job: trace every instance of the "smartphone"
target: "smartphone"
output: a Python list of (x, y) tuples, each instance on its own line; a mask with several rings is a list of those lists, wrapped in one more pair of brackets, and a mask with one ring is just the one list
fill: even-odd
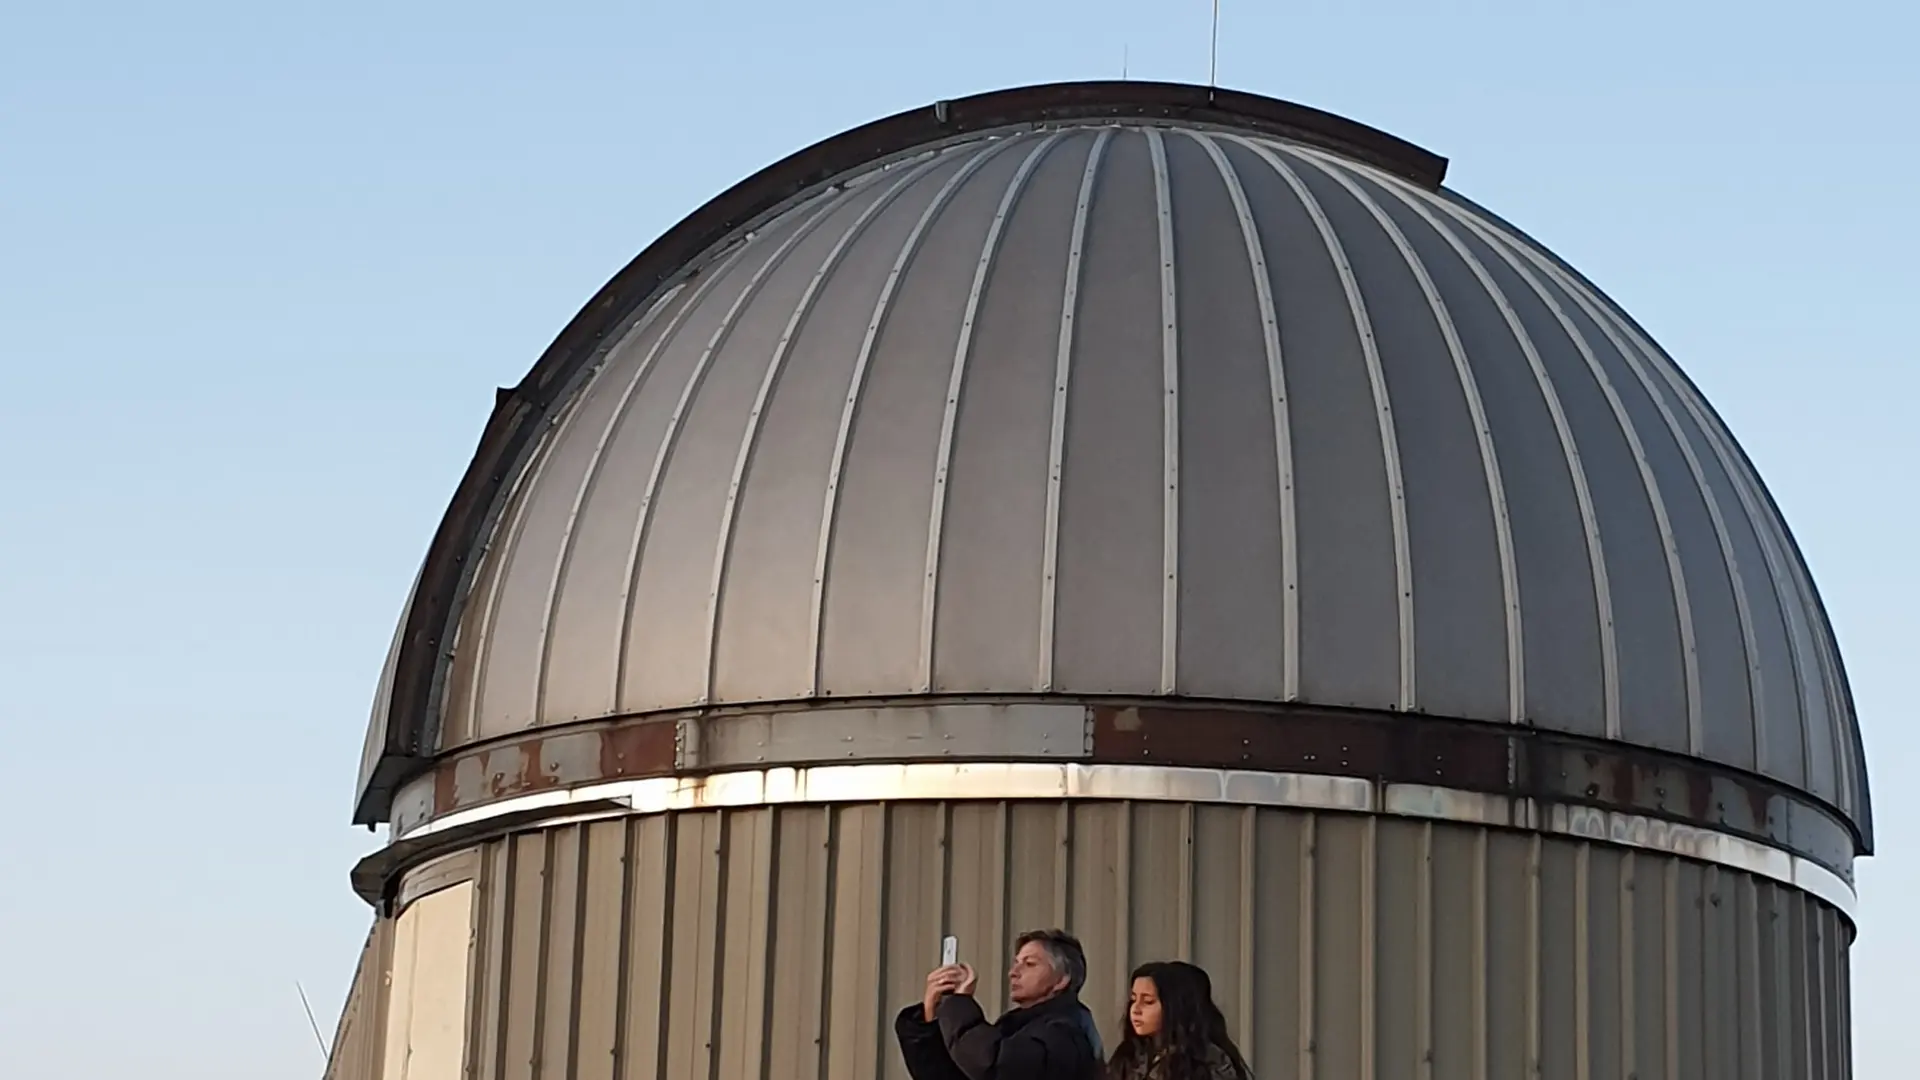
[(957, 937), (950, 935), (943, 937), (941, 966), (949, 966), (957, 963)]

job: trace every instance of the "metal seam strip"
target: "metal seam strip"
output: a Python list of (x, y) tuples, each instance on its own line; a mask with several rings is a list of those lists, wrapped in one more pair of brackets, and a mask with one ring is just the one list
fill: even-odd
[[(569, 509), (543, 609), (539, 645), (540, 654), (536, 678), (533, 720), (541, 723), (552, 656), (552, 627), (559, 603), (561, 584), (572, 559), (579, 517), (599, 476), (604, 452), (622, 426), (637, 390), (647, 379), (659, 354), (676, 338), (688, 314), (699, 308), (711, 288), (728, 274), (749, 245), (742, 244), (705, 270), (685, 301), (676, 310), (636, 366), (595, 443)], [(686, 287), (683, 282), (650, 310), (647, 323)]]
[(1704, 752), (1696, 631), (1686, 581), (1668, 508), (1638, 432), (1610, 379), (1605, 373), (1591, 347), (1541, 281), (1477, 223), (1456, 215), (1513, 269), (1547, 307), (1582, 358), (1603, 395), (1632, 454), (1661, 538), (1674, 600), (1683, 655), (1689, 752), (1697, 756)]
[(1049, 449), (1049, 463), (1045, 511), (1037, 687), (1041, 691), (1053, 690), (1053, 677), (1059, 535), (1068, 394), (1080, 273), (1091, 200), (1106, 146), (1115, 129), (1106, 128), (1097, 133), (1083, 172), (1076, 204), (1067, 263), (1057, 347)]
[(892, 296), (929, 227), (961, 184), (1007, 145), (1001, 142), (988, 145), (963, 161), (936, 192), (905, 239), (878, 296), (858, 354), (840, 420), (826, 488), (815, 563), (809, 624), (809, 682), (806, 697), (816, 697), (821, 693), (820, 676), (826, 580), (837, 507), (837, 497), (852, 429), (877, 339), (889, 313)]
[(755, 271), (716, 326), (681, 391), (658, 446), (642, 496), (617, 603), (621, 616), (614, 676), (614, 695), (616, 706), (623, 699), (627, 681), (629, 648), (634, 620), (632, 597), (641, 567), (641, 557), (652, 519), (652, 508), (682, 422), (716, 352), (730, 334), (741, 312), (776, 268), (783, 264), (790, 250), (808, 236), (851, 196), (850, 189), (829, 197), (811, 216), (799, 223)]
[(1543, 839), (1537, 833), (1529, 839), (1527, 861), (1527, 882), (1525, 951), (1527, 972), (1524, 990), (1526, 1038), (1526, 1070), (1529, 1077), (1542, 1076), (1543, 1041), (1542, 974), (1543, 905), (1542, 901)]
[(1297, 1076), (1302, 1080), (1318, 1080), (1316, 1067), (1315, 1006), (1317, 1001), (1315, 944), (1317, 915), (1316, 894), (1316, 871), (1317, 813), (1308, 813), (1301, 825), (1300, 862), (1299, 876), (1300, 904), (1299, 945), (1300, 965), (1298, 988), (1299, 1030), (1298, 1044), (1300, 1057)]
[(581, 820), (674, 810), (797, 804), (947, 800), (1080, 800), (1203, 803), (1356, 813), (1524, 830), (1688, 858), (1761, 876), (1816, 896), (1852, 919), (1857, 905), (1853, 888), (1834, 872), (1783, 850), (1724, 832), (1617, 811), (1410, 784), (1385, 784), (1354, 778), (1196, 768), (1027, 762), (843, 765), (746, 770), (702, 776), (617, 781), (516, 797), (440, 817), (396, 837), (411, 840), (531, 810), (550, 809), (555, 819)]
[(1574, 853), (1574, 948), (1573, 965), (1575, 1065), (1575, 1080), (1590, 1080), (1592, 1049), (1592, 975), (1590, 929), (1590, 874), (1591, 844), (1581, 844)]
[(1363, 297), (1347, 254), (1322, 206), (1291, 166), (1284, 162), (1275, 147), (1235, 134), (1232, 140), (1256, 152), (1284, 180), (1314, 222), (1340, 278), (1367, 369), (1374, 399), (1389, 498), (1396, 564), (1396, 596), (1399, 638), (1399, 681), (1397, 709), (1408, 712), (1415, 706), (1414, 604), (1402, 469), (1392, 412), (1377, 345)]
[(1376, 816), (1366, 818), (1359, 882), (1359, 946), (1358, 981), (1360, 986), (1359, 1033), (1359, 1080), (1376, 1080), (1377, 1030), (1379, 1024), (1378, 967), (1376, 956), (1380, 920), (1378, 916), (1379, 840), (1380, 819)]
[(1373, 216), (1392, 241), (1424, 292), (1446, 343), (1475, 431), (1492, 509), (1505, 607), (1508, 657), (1509, 722), (1525, 723), (1525, 687), (1524, 638), (1510, 512), (1483, 402), (1455, 324), (1425, 264), (1413, 250), (1404, 233), (1377, 201), (1347, 174), (1343, 166), (1317, 154), (1300, 155), (1347, 189)]
[(1617, 906), (1617, 952), (1618, 976), (1615, 988), (1616, 1006), (1619, 1010), (1619, 1048), (1622, 1071), (1634, 1072), (1637, 1060), (1637, 1043), (1644, 1037), (1638, 1030), (1639, 1018), (1635, 1008), (1637, 923), (1642, 922), (1635, 904), (1637, 861), (1634, 852), (1628, 851), (1622, 857), (1614, 902)]
[(1180, 355), (1177, 310), (1177, 290), (1170, 182), (1164, 139), (1158, 129), (1145, 128), (1153, 167), (1160, 261), (1163, 385), (1163, 545), (1161, 694), (1174, 694), (1177, 689), (1177, 663), (1179, 628), (1179, 461), (1180, 439), (1178, 391)]
[[(1057, 144), (1063, 133), (1056, 132), (1045, 137), (1030, 151), (1012, 176), (986, 232), (969, 291), (952, 360), (938, 445), (927, 535), (919, 650), (918, 688), (923, 693), (932, 689), (940, 554), (946, 502), (946, 493), (958, 415), (980, 302), (998, 251), (1004, 226), (1033, 171), (1049, 149)], [(1011, 141), (1026, 142), (1028, 136), (1015, 136)]]
[(1236, 212), (1246, 248), (1260, 314), (1273, 413), (1281, 540), (1282, 600), (1282, 700), (1291, 701), (1299, 699), (1300, 642), (1297, 529), (1289, 412), (1285, 375), (1271, 278), (1264, 254), (1264, 247), (1239, 175), (1215, 139), (1207, 134), (1189, 131), (1185, 134), (1207, 150), (1224, 182)]
[(1421, 824), (1419, 832), (1419, 858), (1416, 868), (1413, 929), (1414, 933), (1414, 994), (1415, 1006), (1413, 1043), (1417, 1055), (1415, 1073), (1420, 1080), (1430, 1080), (1433, 1072), (1434, 1042), (1434, 930), (1437, 923), (1433, 884), (1433, 823), (1428, 821)]
[[(1590, 295), (1594, 307), (1630, 338), (1687, 411), (1721, 467), (1753, 529), (1762, 554), (1791, 652), (1801, 713), (1799, 726), (1806, 771), (1811, 775), (1810, 718), (1805, 711), (1806, 687), (1810, 667), (1826, 668), (1823, 657), (1807, 657), (1794, 632), (1796, 605), (1788, 601), (1788, 591), (1804, 603), (1797, 580), (1782, 580), (1784, 556), (1769, 520), (1749, 487), (1753, 480), (1735, 461), (1718, 428), (1682, 378), (1677, 377), (1672, 359), (1600, 298)], [(1589, 295), (1589, 290), (1523, 244), (1520, 249), (1555, 276), (1568, 290)], [(1838, 712), (1829, 727), (1839, 729)], [(1703, 494), (1711, 501), (1713, 492), (1703, 489)]]
[(913, 166), (869, 202), (825, 256), (797, 302), (772, 353), (748, 417), (736, 457), (722, 511), (714, 557), (709, 592), (701, 703), (713, 699), (721, 604), (740, 490), (746, 478), (764, 412), (787, 358), (791, 345), (801, 326), (810, 315), (823, 283), (871, 222), (909, 186), (931, 168), (935, 159)]
[(1474, 837), (1475, 851), (1471, 901), (1473, 912), (1471, 923), (1471, 1013), (1472, 1017), (1471, 1054), (1471, 1076), (1484, 1077), (1488, 1075), (1489, 1061), (1490, 990), (1489, 983), (1489, 873), (1491, 834), (1488, 828), (1479, 828)]
[(1528, 363), (1559, 439), (1584, 528), (1596, 602), (1596, 610), (1601, 649), (1606, 736), (1618, 740), (1620, 735), (1617, 646), (1604, 550), (1586, 473), (1565, 412), (1533, 342), (1503, 292), (1468, 246), (1421, 202), (1395, 189), (1404, 204), (1422, 217), (1465, 264), (1500, 312)]

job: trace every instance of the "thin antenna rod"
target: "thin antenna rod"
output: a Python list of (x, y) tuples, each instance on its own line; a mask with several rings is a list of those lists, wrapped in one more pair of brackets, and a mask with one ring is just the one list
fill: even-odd
[(1123, 60), (1122, 81), (1128, 80), (1129, 76), (1130, 45), (1123, 44)]
[(1209, 86), (1217, 86), (1217, 60), (1219, 19), (1220, 5), (1219, 0), (1213, 0), (1209, 72)]
[(307, 997), (301, 984), (296, 980), (295, 985), (318, 1046), (325, 1062), (330, 1065), (330, 1054), (316, 1020)]

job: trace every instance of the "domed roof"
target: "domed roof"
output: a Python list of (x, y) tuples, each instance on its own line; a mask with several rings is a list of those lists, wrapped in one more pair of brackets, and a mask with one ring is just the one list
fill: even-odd
[(397, 640), (369, 741), (418, 756), (530, 728), (700, 706), (925, 695), (1064, 695), (1293, 702), (1523, 725), (1687, 756), (1771, 777), (1830, 803), (1867, 833), (1865, 775), (1844, 671), (1811, 579), (1766, 490), (1729, 433), (1667, 355), (1606, 296), (1516, 229), (1438, 185), (1439, 161), (1360, 128), (1223, 107), (1056, 110), (953, 133), (947, 107), (915, 146), (849, 163), (681, 261), (646, 296), (603, 294), (598, 334), (569, 343), (539, 393), (506, 402), (540, 429), (516, 458), (491, 450), (495, 494), (436, 539), (462, 566), (432, 625), (411, 602), (406, 633), (451, 633), (411, 714), (397, 696), (407, 660)]

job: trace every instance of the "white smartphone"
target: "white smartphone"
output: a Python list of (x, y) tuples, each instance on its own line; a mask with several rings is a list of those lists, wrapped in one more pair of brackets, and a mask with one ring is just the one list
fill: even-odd
[(950, 935), (943, 937), (941, 966), (949, 966), (957, 963), (957, 937)]

